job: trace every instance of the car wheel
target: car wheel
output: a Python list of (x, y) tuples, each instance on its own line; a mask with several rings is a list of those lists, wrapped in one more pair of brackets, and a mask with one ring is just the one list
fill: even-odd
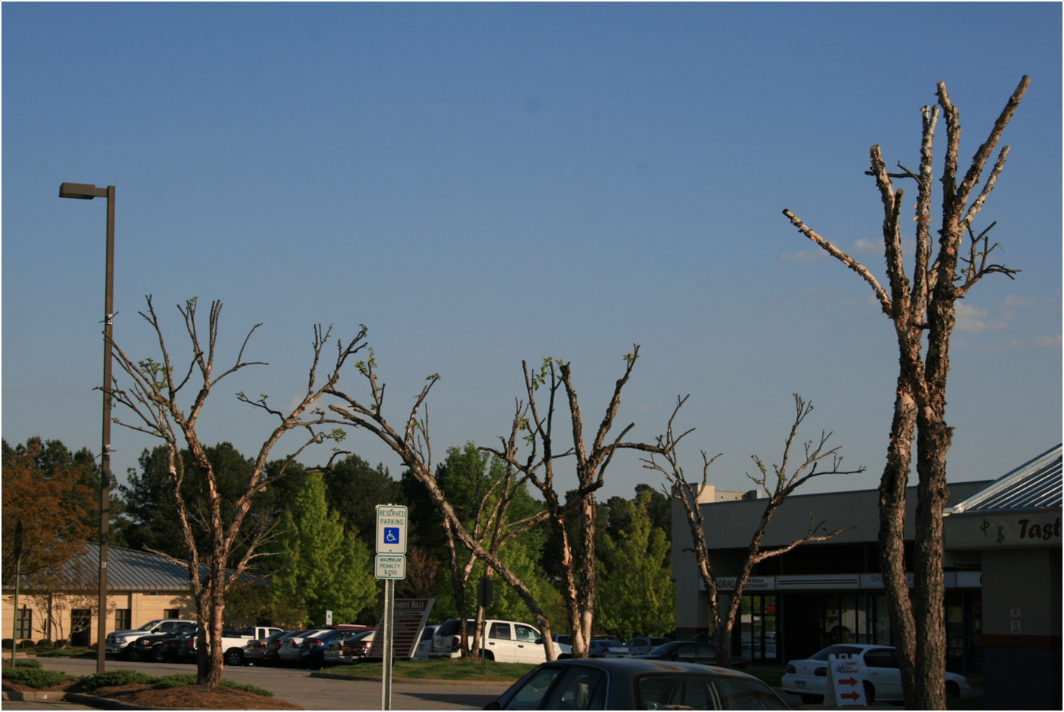
[(875, 689), (873, 685), (867, 681), (863, 682), (865, 696), (867, 705), (872, 705), (875, 701)]
[(960, 698), (960, 687), (956, 682), (948, 681), (946, 685), (946, 700), (954, 700)]
[(152, 656), (152, 660), (157, 663), (163, 663), (167, 662), (168, 658), (166, 651), (160, 646), (153, 649)]
[(494, 656), (492, 652), (490, 651), (484, 651), (484, 655), (486, 660), (489, 661), (494, 661)]
[(820, 704), (824, 700), (823, 696), (803, 694), (800, 697), (803, 704)]
[(136, 649), (131, 647), (127, 652), (126, 657), (131, 662), (139, 662), (143, 660), (143, 656), (140, 651)]
[(225, 663), (230, 666), (239, 666), (243, 664), (243, 655), (241, 650), (234, 648), (226, 652), (225, 657)]

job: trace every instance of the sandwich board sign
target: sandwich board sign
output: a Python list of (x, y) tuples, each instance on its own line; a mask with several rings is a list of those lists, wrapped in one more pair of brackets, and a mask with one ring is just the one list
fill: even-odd
[(828, 688), (825, 692), (825, 704), (830, 697), (834, 696), (838, 707), (855, 706), (867, 706), (863, 682), (856, 659), (851, 659), (851, 655), (828, 655), (828, 667), (829, 671), (827, 683)]

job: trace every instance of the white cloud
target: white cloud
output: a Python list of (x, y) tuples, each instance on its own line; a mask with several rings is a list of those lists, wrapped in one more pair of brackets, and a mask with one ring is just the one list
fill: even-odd
[(1007, 324), (1001, 321), (987, 322), (988, 310), (957, 302), (956, 307), (956, 330), (963, 332), (976, 332), (1006, 328)]
[(881, 254), (883, 251), (883, 245), (881, 241), (870, 239), (872, 238), (860, 238), (854, 244), (853, 251), (874, 254)]
[(1055, 336), (1044, 336), (1038, 337), (1033, 341), (1026, 341), (1014, 340), (1007, 342), (992, 344), (987, 344), (980, 346), (980, 350), (994, 350), (1020, 348), (1056, 348), (1058, 349), (1062, 347), (1062, 336), (1058, 334)]
[(818, 248), (807, 250), (796, 253), (786, 254), (781, 255), (781, 259), (786, 262), (803, 263), (817, 261), (825, 259), (829, 256), (824, 250)]
[(1014, 307), (1030, 306), (1036, 302), (1032, 299), (1023, 299), (1016, 295), (1010, 295), (1005, 298), (1004, 302), (1005, 306)]

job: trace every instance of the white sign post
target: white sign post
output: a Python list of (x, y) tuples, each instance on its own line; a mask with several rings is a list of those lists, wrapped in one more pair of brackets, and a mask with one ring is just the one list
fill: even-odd
[(408, 510), (405, 506), (395, 505), (376, 505), (376, 545), (375, 572), (376, 577), (385, 580), (385, 602), (380, 633), (383, 640), (382, 681), (382, 710), (391, 710), (392, 667), (394, 638), (394, 580), (405, 579), (406, 571), (407, 531)]

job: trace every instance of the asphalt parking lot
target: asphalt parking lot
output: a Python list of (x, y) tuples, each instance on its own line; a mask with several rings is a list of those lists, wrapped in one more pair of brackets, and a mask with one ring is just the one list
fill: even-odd
[[(380, 710), (382, 701), (382, 691), (380, 682), (312, 677), (307, 670), (271, 667), (226, 667), (223, 675), (228, 679), (269, 690), (278, 698), (291, 702), (309, 710)], [(395, 680), (393, 684), (392, 710), (409, 710), (480, 709), (507, 689), (508, 685), (488, 686), (465, 684), (441, 684), (435, 681), (430, 683)], [(194, 673), (194, 666), (181, 664), (134, 663), (108, 659), (107, 670), (130, 669), (158, 676)], [(96, 661), (87, 659), (55, 658), (39, 658), (44, 669), (62, 671), (72, 675), (86, 676), (96, 672)]]

